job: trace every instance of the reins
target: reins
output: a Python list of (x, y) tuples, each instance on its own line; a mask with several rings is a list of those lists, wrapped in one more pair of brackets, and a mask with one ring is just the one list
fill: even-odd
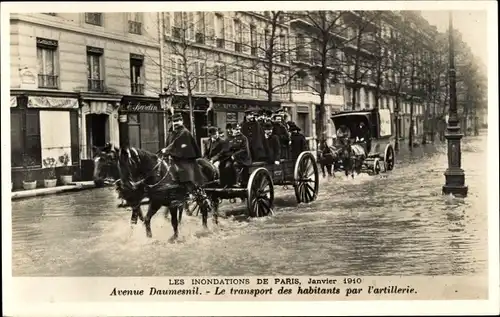
[(168, 175), (168, 169), (160, 180), (154, 184), (150, 185), (144, 182), (149, 178), (149, 177), (153, 175), (153, 174), (159, 166), (163, 163), (167, 165), (168, 168), (168, 163), (165, 162), (165, 160), (158, 158), (158, 162), (148, 174), (142, 179), (134, 183), (130, 176), (129, 176), (131, 184), (131, 185), (136, 186), (140, 184), (143, 184), (149, 188), (154, 188), (160, 184), (162, 182), (163, 182)]

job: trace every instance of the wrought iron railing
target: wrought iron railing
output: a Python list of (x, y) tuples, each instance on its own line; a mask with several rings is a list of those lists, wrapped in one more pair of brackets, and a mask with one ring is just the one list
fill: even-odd
[(102, 92), (104, 89), (104, 81), (100, 79), (88, 79), (88, 90), (91, 91), (98, 92)]
[(57, 89), (58, 87), (58, 76), (54, 75), (49, 75), (39, 74), (38, 77), (38, 87), (41, 88), (46, 88)]
[(136, 83), (131, 83), (131, 93), (134, 95), (143, 95), (144, 93), (144, 84)]

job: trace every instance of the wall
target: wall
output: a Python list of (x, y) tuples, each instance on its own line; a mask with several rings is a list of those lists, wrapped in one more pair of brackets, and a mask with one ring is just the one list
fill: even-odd
[(37, 71), (36, 44), (36, 37), (58, 40), (58, 69), (57, 73), (60, 77), (60, 90), (71, 91), (87, 91), (87, 73), (86, 46), (96, 46), (104, 49), (104, 77), (106, 87), (113, 89), (119, 94), (130, 94), (129, 53), (135, 53), (145, 56), (145, 63), (146, 85), (145, 94), (151, 96), (157, 96), (159, 91), (160, 70), (158, 66), (159, 54), (159, 47), (156, 26), (156, 13), (144, 13), (144, 20), (143, 35), (128, 34), (128, 13), (103, 13), (104, 22), (102, 27), (84, 23), (84, 13), (65, 13), (58, 16), (52, 16), (34, 13), (32, 14), (16, 14), (11, 16), (11, 88), (37, 88), (37, 84), (32, 87), (22, 87), (19, 78), (19, 68), (27, 68), (36, 76)]

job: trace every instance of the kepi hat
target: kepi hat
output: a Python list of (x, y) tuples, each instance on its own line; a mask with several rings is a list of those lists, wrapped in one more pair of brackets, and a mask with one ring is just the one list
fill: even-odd
[(176, 113), (172, 115), (171, 120), (172, 122), (179, 121), (183, 121), (183, 119), (182, 114), (178, 113)]
[(273, 128), (273, 127), (272, 123), (269, 122), (265, 122), (263, 125), (263, 129), (266, 130), (272, 130)]
[(232, 127), (233, 130), (241, 130), (241, 125), (238, 123), (234, 123)]
[(289, 131), (301, 131), (301, 130), (294, 122), (290, 122), (288, 123), (289, 127)]
[(253, 106), (250, 106), (246, 111), (245, 109), (245, 114), (247, 115), (251, 114), (255, 115), (258, 114), (259, 110), (259, 109)]
[(219, 129), (216, 127), (208, 127), (208, 135), (215, 135), (218, 131), (219, 133)]
[(226, 126), (226, 130), (231, 129), (233, 129), (233, 124), (231, 123), (227, 123)]

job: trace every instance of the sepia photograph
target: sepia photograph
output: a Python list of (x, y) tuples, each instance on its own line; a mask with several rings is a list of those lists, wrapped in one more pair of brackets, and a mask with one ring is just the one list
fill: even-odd
[[(414, 299), (455, 299), (488, 300), (498, 280), (498, 250), (492, 258), (491, 247), (498, 249), (498, 121), (497, 70), (497, 20), (491, 21), (497, 3), (484, 1), (436, 2), (378, 2), (343, 5), (334, 1), (303, 2), (219, 2), (97, 3), (51, 4), (2, 6), (2, 69), (2, 101), (10, 97), (10, 107), (2, 106), (2, 193), (6, 198), (2, 210), (4, 260), (8, 256), (10, 282), (23, 281), (14, 293), (18, 295), (29, 289), (76, 298), (107, 300), (176, 300), (174, 295), (210, 294), (212, 301), (235, 295), (237, 300), (289, 300), (302, 295), (335, 301), (356, 299)], [(162, 287), (144, 282), (141, 290), (130, 278), (166, 278)], [(106, 289), (90, 295), (94, 282)], [(116, 279), (108, 285), (95, 281), (103, 277)], [(67, 290), (77, 277), (79, 292)], [(423, 278), (411, 284), (403, 278)]]

